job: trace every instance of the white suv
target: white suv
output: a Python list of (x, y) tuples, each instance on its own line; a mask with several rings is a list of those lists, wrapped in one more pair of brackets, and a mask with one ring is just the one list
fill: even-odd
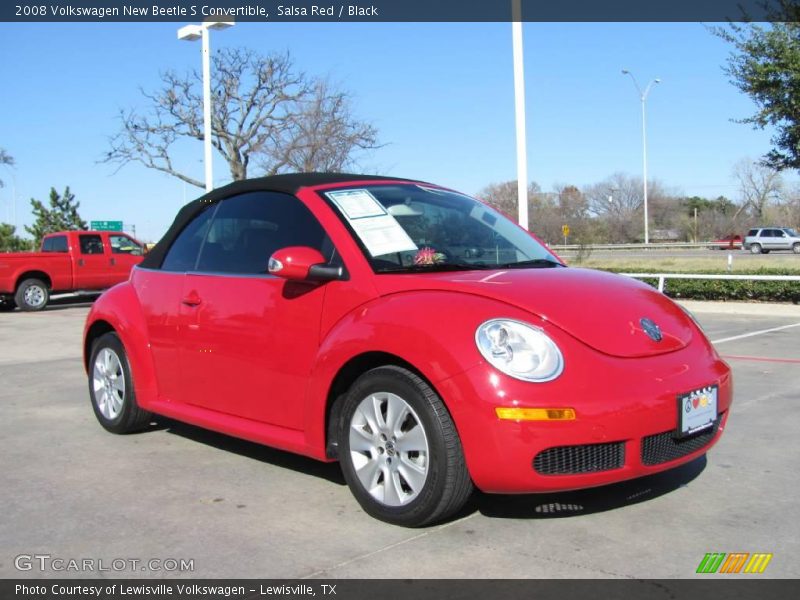
[(800, 234), (791, 228), (766, 227), (764, 228), (755, 228), (748, 231), (743, 244), (743, 248), (754, 254), (767, 253), (773, 250), (792, 250), (795, 254), (800, 254)]

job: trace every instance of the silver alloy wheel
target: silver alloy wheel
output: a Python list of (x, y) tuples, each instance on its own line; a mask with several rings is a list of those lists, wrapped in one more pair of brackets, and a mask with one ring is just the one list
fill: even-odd
[(751, 253), (754, 254), (760, 254), (761, 252), (761, 246), (758, 244), (753, 244), (750, 249)]
[(41, 306), (45, 300), (45, 293), (44, 289), (37, 285), (29, 285), (24, 292), (24, 298), (27, 305), (33, 307)]
[(407, 504), (418, 496), (426, 481), (429, 467), (429, 448), (426, 434), (421, 421), (410, 405), (399, 396), (386, 392), (378, 392), (363, 399), (356, 409), (350, 422), (349, 437), (350, 456), (355, 473), (365, 490), (377, 501), (387, 506), (397, 507)]
[(117, 354), (112, 349), (105, 347), (97, 355), (93, 369), (93, 386), (95, 399), (98, 409), (106, 419), (113, 420), (121, 413), (124, 404), (125, 390), (125, 378), (121, 362)]

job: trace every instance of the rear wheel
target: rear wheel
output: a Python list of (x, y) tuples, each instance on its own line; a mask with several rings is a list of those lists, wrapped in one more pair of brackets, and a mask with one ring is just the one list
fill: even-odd
[(385, 366), (368, 371), (354, 383), (345, 398), (338, 430), (341, 464), (344, 476), (353, 494), (367, 513), (386, 522), (409, 527), (423, 526), (444, 519), (458, 511), (468, 499), (472, 491), (472, 484), (465, 463), (459, 437), (449, 413), (443, 402), (431, 387), (413, 372), (397, 366)]
[(800, 242), (797, 242), (793, 244), (792, 249), (795, 254), (800, 254)]
[(44, 309), (48, 303), (49, 299), (49, 293), (48, 286), (39, 279), (31, 278), (21, 282), (17, 289), (15, 296), (16, 305), (23, 311), (39, 311)]
[(122, 434), (142, 430), (150, 421), (152, 414), (139, 408), (136, 402), (130, 368), (125, 350), (116, 333), (110, 332), (100, 337), (94, 344), (90, 360), (89, 387), (91, 400), (96, 418), (105, 429), (113, 433)]
[(753, 254), (759, 254), (762, 252), (762, 248), (760, 244), (756, 243), (753, 243), (750, 248), (750, 252)]

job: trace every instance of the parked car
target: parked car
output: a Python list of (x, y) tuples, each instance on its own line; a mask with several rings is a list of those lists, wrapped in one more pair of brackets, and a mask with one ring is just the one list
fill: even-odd
[(43, 238), (40, 252), (0, 253), (0, 310), (12, 310), (16, 306), (25, 311), (37, 311), (45, 308), (52, 293), (81, 292), (95, 292), (103, 290), (127, 279), (133, 266), (143, 259), (143, 245), (124, 233), (100, 231), (65, 231), (47, 235)]
[(95, 301), (84, 327), (84, 356), (93, 411), (103, 428), (118, 434), (142, 430), (157, 414), (324, 461), (338, 460), (351, 491), (368, 514), (398, 525), (419, 526), (439, 521), (461, 509), (474, 487), (496, 493), (544, 492), (598, 486), (668, 470), (703, 455), (722, 435), (732, 402), (732, 375), (690, 314), (647, 284), (613, 274), (567, 266), (536, 238), (487, 205), (460, 193), (417, 181), (358, 175), (307, 174), (276, 176), (232, 183), (183, 207), (168, 232), (125, 282)]
[(740, 249), (742, 248), (743, 239), (741, 235), (735, 234), (731, 234), (715, 240), (710, 243), (709, 247), (713, 249), (725, 250)]
[(745, 250), (749, 250), (752, 254), (767, 253), (776, 250), (791, 250), (796, 254), (800, 254), (800, 235), (794, 229), (786, 227), (764, 227), (762, 228), (753, 228), (748, 231), (743, 244)]

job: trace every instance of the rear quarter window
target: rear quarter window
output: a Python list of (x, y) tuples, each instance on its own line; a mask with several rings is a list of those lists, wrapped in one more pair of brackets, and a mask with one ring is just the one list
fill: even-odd
[(53, 252), (64, 253), (68, 252), (67, 236), (52, 236), (44, 239), (42, 245), (42, 252)]

